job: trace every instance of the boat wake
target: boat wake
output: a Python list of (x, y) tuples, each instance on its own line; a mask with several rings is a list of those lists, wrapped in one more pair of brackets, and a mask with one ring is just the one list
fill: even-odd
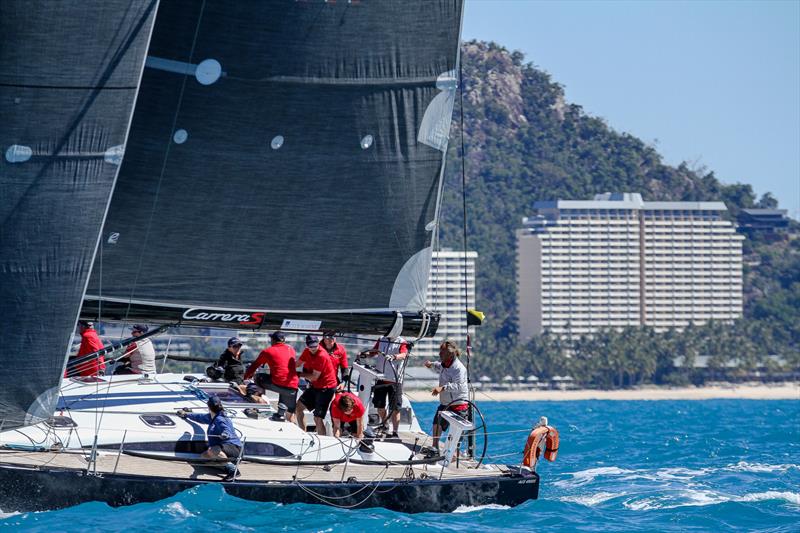
[(183, 519), (190, 518), (196, 516), (196, 515), (184, 507), (180, 502), (175, 501), (168, 504), (158, 512), (169, 515), (174, 518)]
[(511, 509), (511, 507), (503, 505), (495, 504), (486, 504), (488, 505), (468, 506), (464, 505), (460, 506), (453, 511), (453, 513), (469, 513), (487, 510), (504, 510)]

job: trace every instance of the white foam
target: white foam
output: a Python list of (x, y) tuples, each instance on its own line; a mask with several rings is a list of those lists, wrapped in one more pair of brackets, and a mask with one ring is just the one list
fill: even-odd
[(691, 469), (680, 467), (673, 467), (671, 468), (664, 468), (656, 470), (636, 470), (620, 479), (626, 481), (640, 479), (652, 481), (688, 481), (700, 476), (706, 475), (713, 471), (712, 469), (702, 468), (704, 469)]
[(472, 506), (462, 505), (460, 506), (453, 511), (455, 513), (467, 513), (486, 510), (506, 510), (512, 507), (498, 504), (487, 504), (485, 505)]
[(4, 519), (21, 514), (20, 512), (5, 512), (0, 509), (0, 520)]
[(158, 512), (165, 513), (177, 518), (188, 518), (196, 516), (188, 510), (179, 502), (171, 502)]
[(554, 483), (554, 485), (559, 487), (576, 486), (581, 486), (589, 483), (598, 477), (605, 476), (616, 476), (630, 474), (634, 474), (635, 471), (623, 469), (616, 467), (599, 467), (571, 473), (568, 474), (572, 476), (572, 480), (562, 480)]
[(791, 504), (800, 506), (800, 494), (786, 491), (770, 491), (746, 494), (740, 496), (723, 494), (707, 490), (698, 490), (688, 489), (680, 493), (678, 497), (685, 498), (689, 501), (673, 501), (668, 497), (636, 499), (631, 499), (623, 503), (624, 507), (633, 510), (641, 511), (661, 509), (673, 509), (683, 507), (690, 507), (714, 505), (729, 502), (755, 502), (775, 500), (782, 500)]
[(656, 509), (660, 509), (661, 507), (656, 498), (644, 498), (646, 499), (639, 500), (633, 499), (623, 502), (623, 506), (628, 509), (636, 511), (643, 511)]
[(791, 469), (800, 469), (800, 465), (790, 464), (779, 464), (775, 465), (758, 463), (749, 463), (741, 461), (734, 465), (728, 465), (725, 469), (729, 471), (742, 472), (762, 473), (781, 472), (785, 472)]
[(633, 499), (623, 502), (623, 506), (631, 510), (642, 511), (664, 509), (671, 509), (683, 507), (689, 507), (713, 505), (728, 501), (732, 498), (712, 491), (688, 489), (677, 495), (678, 498), (685, 498), (689, 501), (676, 501), (668, 496), (639, 499)]
[(777, 491), (768, 491), (749, 494), (743, 496), (736, 501), (745, 502), (752, 502), (774, 500), (783, 500), (789, 503), (800, 506), (800, 493), (796, 493), (785, 491), (781, 492)]
[(559, 501), (575, 503), (589, 507), (592, 507), (609, 500), (626, 495), (623, 493), (599, 492), (595, 494), (590, 494), (569, 496), (561, 497)]

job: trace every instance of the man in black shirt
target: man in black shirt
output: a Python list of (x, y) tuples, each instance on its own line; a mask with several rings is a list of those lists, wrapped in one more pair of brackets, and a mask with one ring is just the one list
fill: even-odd
[(239, 337), (231, 337), (227, 343), (227, 348), (219, 357), (215, 366), (209, 367), (206, 371), (207, 375), (213, 379), (218, 379), (223, 378), (228, 382), (233, 382), (239, 385), (243, 384), (245, 368), (241, 360), (244, 342)]

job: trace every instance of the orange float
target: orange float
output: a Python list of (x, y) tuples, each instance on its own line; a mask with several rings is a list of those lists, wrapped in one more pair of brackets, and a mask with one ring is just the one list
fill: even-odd
[(543, 455), (545, 459), (552, 462), (556, 460), (559, 446), (559, 434), (556, 428), (548, 425), (541, 425), (534, 428), (529, 435), (523, 453), (523, 465), (532, 469), (534, 468), (543, 450)]

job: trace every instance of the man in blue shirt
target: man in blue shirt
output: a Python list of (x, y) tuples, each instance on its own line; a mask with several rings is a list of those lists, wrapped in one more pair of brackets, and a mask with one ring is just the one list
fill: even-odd
[[(207, 459), (239, 459), (242, 444), (236, 433), (231, 419), (227, 417), (223, 409), (221, 401), (218, 396), (211, 396), (207, 403), (209, 414), (191, 414), (181, 410), (176, 411), (178, 416), (200, 423), (208, 423), (207, 435), (208, 447), (200, 456)], [(235, 474), (238, 478), (237, 470), (232, 462), (228, 461), (225, 465), (226, 475), (222, 481), (233, 481)]]

